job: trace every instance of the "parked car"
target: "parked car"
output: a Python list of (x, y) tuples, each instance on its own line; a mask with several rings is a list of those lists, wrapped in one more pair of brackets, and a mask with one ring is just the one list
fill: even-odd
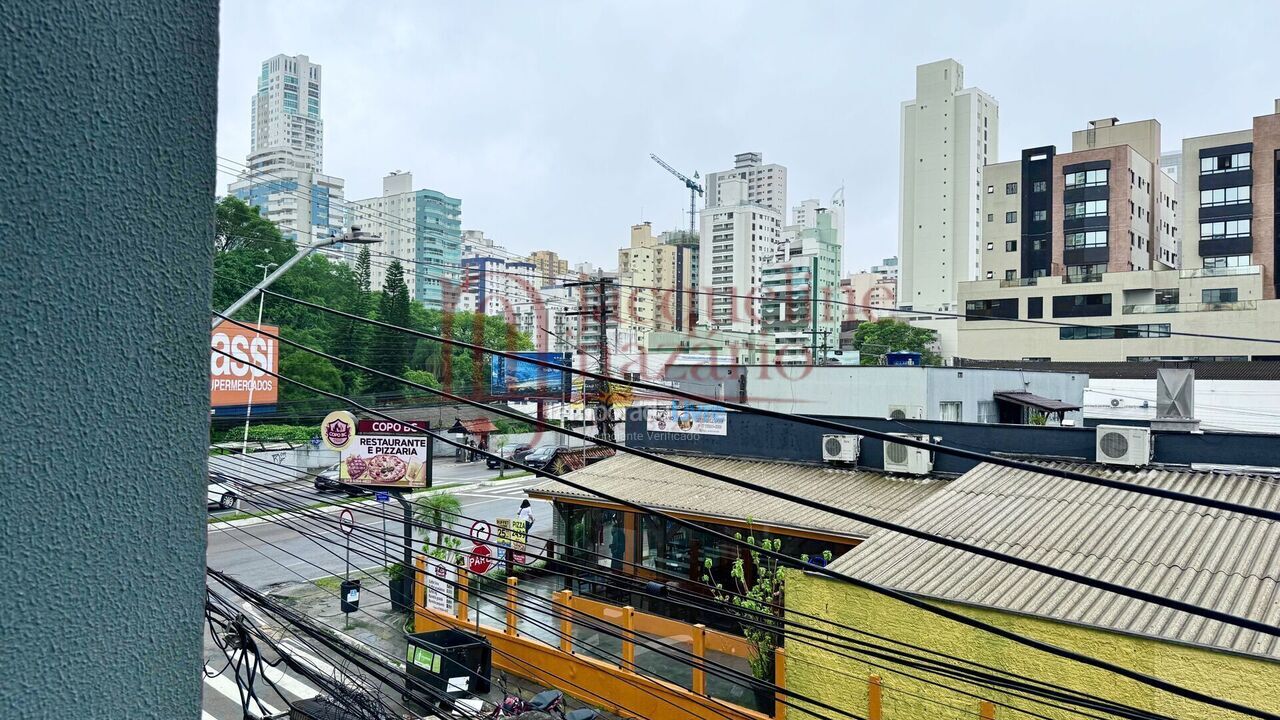
[(370, 494), (368, 489), (339, 481), (339, 470), (335, 467), (318, 473), (314, 479), (314, 487), (317, 492), (345, 492), (350, 498)]
[(567, 446), (561, 445), (543, 445), (536, 448), (525, 456), (524, 460), (524, 464), (534, 468), (541, 469), (551, 461), (557, 452), (563, 449), (568, 450)]
[(238, 496), (231, 488), (221, 483), (215, 482), (208, 482), (207, 503), (208, 507), (224, 510), (234, 509), (238, 503)]
[[(523, 463), (527, 455), (533, 450), (533, 446), (527, 443), (503, 445), (497, 453), (505, 460)], [(490, 457), (486, 459), (486, 464), (489, 469), (497, 469), (499, 465), (499, 461), (495, 458)], [(512, 463), (508, 462), (504, 464), (510, 468)]]

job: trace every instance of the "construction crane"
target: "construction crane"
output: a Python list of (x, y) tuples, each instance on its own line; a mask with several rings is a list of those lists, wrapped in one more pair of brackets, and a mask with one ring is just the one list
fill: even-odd
[(681, 173), (654, 154), (650, 154), (651, 159), (683, 182), (690, 192), (689, 221), (690, 237), (696, 233), (697, 206), (697, 197), (704, 194), (704, 189), (697, 181), (699, 175), (695, 170), (693, 180)]

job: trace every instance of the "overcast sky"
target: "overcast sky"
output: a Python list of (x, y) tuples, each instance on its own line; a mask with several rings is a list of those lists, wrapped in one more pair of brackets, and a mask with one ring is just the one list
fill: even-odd
[(966, 82), (992, 94), (1001, 105), (1000, 161), (1016, 159), (1023, 147), (1051, 144), (1069, 150), (1071, 131), (1098, 117), (1161, 120), (1165, 150), (1178, 149), (1182, 137), (1246, 128), (1254, 115), (1270, 113), (1280, 92), (1280, 47), (1275, 38), (1280, 2), (1069, 3), (1056, 10), (1038, 2), (983, 3), (727, 2), (388, 2), (295, 2), (223, 0), (218, 155), (243, 163), (249, 144), (249, 104), (262, 60), (278, 53), (305, 54), (323, 66), (324, 171), (345, 179), (348, 200), (379, 195), (383, 175), (393, 169), (413, 171), (416, 184), (463, 199), (463, 228), (480, 229), (515, 252), (552, 248), (572, 262), (587, 260), (612, 268), (634, 222), (652, 221), (656, 231), (687, 226), (687, 191), (648, 157), (652, 151), (687, 174), (727, 169), (736, 152), (756, 151), (789, 169), (789, 205), (846, 187), (846, 271), (860, 269), (896, 253), (900, 103), (914, 95), (914, 67), (950, 56), (964, 64)]

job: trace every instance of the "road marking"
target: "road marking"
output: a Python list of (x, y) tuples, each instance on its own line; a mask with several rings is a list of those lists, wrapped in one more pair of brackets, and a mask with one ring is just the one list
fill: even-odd
[(303, 649), (296, 643), (287, 639), (282, 641), (283, 645), (321, 674), (335, 679), (339, 677), (337, 669), (328, 663), (315, 657)]
[(263, 663), (262, 668), (263, 674), (273, 683), (281, 689), (294, 695), (300, 699), (311, 699), (320, 693), (308, 685), (284, 673), (280, 666), (272, 667)]
[(219, 720), (212, 715), (208, 712), (202, 710), (202, 720)]
[[(208, 673), (211, 669), (206, 665), (204, 675), (205, 684), (239, 706), (241, 706), (241, 697), (237, 682), (223, 674), (210, 677)], [(268, 715), (280, 714), (281, 711), (275, 708), (263, 699), (261, 705)], [(256, 713), (259, 708), (256, 702), (250, 701), (250, 715), (254, 717), (262, 717)]]

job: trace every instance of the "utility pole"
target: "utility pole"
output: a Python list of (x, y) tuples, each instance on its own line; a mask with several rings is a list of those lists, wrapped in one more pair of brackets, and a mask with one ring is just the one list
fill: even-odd
[(812, 358), (814, 365), (819, 364), (818, 357), (817, 336), (818, 332), (817, 321), (818, 312), (817, 301), (817, 285), (818, 257), (816, 256), (811, 259), (809, 283), (811, 300), (810, 305), (811, 344)]

